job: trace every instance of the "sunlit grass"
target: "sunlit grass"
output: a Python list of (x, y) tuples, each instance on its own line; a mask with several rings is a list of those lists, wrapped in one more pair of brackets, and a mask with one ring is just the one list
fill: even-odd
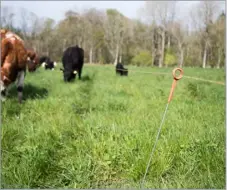
[[(129, 77), (120, 77), (115, 75), (115, 70), (113, 66), (91, 66), (85, 65), (82, 75), (83, 81), (77, 80), (73, 83), (65, 84), (59, 68), (54, 71), (45, 71), (41, 68), (35, 73), (26, 75), (25, 92), (24, 91), (25, 101), (21, 106), (17, 102), (15, 86), (11, 89), (9, 98), (2, 105), (2, 188), (102, 188), (118, 188), (131, 187), (138, 188), (142, 179), (167, 101), (172, 81), (172, 68), (143, 68), (129, 67)], [(183, 78), (178, 83), (168, 110), (163, 128), (144, 187), (153, 188), (224, 188), (225, 182), (225, 86)], [(184, 75), (204, 78), (211, 80), (224, 81), (225, 77), (224, 70), (185, 68)], [(131, 70), (151, 72), (168, 72), (168, 75), (145, 74), (133, 72)]]

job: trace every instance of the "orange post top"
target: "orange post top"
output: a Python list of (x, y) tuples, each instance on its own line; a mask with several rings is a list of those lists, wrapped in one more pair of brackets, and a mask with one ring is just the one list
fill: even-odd
[[(183, 76), (183, 70), (180, 68), (175, 68), (172, 73), (173, 75), (174, 81), (173, 81), (169, 96), (168, 101), (169, 104), (172, 99), (174, 90), (176, 86), (177, 80), (180, 80)], [(179, 71), (180, 71), (180, 75), (178, 76), (176, 76), (176, 72)]]

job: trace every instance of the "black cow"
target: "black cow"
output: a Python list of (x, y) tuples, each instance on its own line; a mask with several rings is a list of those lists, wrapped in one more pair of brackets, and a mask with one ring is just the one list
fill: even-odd
[(46, 70), (49, 69), (54, 70), (54, 68), (56, 65), (56, 63), (51, 60), (48, 56), (42, 56), (40, 59), (40, 65), (41, 63), (43, 68), (44, 66)]
[(77, 72), (78, 74), (79, 79), (81, 79), (81, 75), (84, 62), (84, 50), (76, 45), (76, 46), (69, 47), (65, 50), (63, 54), (62, 61), (64, 69), (59, 69), (63, 71), (63, 75), (65, 83), (66, 82), (68, 82), (74, 79), (75, 79)]
[(116, 68), (116, 74), (118, 74), (122, 76), (127, 76), (128, 74), (128, 69), (124, 68), (122, 64), (121, 63), (117, 63)]

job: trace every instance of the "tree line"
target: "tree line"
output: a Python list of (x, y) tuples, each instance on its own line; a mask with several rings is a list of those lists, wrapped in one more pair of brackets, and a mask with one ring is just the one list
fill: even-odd
[[(153, 66), (164, 67), (177, 65), (181, 67), (185, 66), (206, 68), (211, 67), (222, 68), (225, 64), (225, 12), (220, 9), (219, 1), (201, 1), (191, 8), (190, 14), (191, 28), (186, 20), (177, 18), (177, 1), (147, 1), (140, 11), (142, 16), (147, 21), (142, 21), (139, 19), (132, 19), (128, 18), (115, 9), (111, 9), (101, 10), (94, 8), (85, 9), (81, 11), (70, 10), (66, 11), (63, 19), (58, 22), (51, 18), (41, 18), (25, 9), (20, 9), (19, 13), (14, 13), (10, 7), (2, 7), (1, 27), (7, 28), (13, 31), (22, 37), (25, 41), (27, 47), (32, 48), (41, 55), (46, 55), (57, 61), (61, 61), (61, 57), (63, 52), (66, 48), (77, 44), (85, 50), (85, 63), (114, 64), (120, 62), (126, 65), (149, 66)], [(15, 25), (15, 17), (20, 18), (19, 27)]]

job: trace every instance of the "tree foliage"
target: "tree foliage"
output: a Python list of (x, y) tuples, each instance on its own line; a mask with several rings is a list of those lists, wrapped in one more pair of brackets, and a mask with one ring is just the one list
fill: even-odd
[[(217, 3), (202, 2), (198, 3), (196, 8), (193, 8), (192, 20), (194, 29), (190, 31), (184, 20), (175, 19), (177, 2), (145, 2), (144, 16), (149, 22), (145, 23), (138, 19), (132, 19), (128, 18), (115, 9), (99, 10), (94, 8), (86, 9), (80, 12), (72, 10), (66, 11), (64, 18), (57, 23), (52, 18), (41, 18), (25, 9), (21, 10), (21, 14), (17, 14), (9, 7), (3, 7), (1, 16), (2, 26), (11, 30), (23, 37), (27, 45), (34, 48), (40, 54), (45, 54), (50, 56), (57, 61), (60, 61), (63, 52), (66, 48), (77, 44), (85, 50), (85, 63), (100, 63), (104, 64), (121, 62), (125, 64), (131, 64), (153, 66), (171, 66), (175, 65), (182, 66), (200, 66), (223, 67), (225, 62), (225, 13), (218, 12)], [(15, 17), (21, 17), (19, 27), (15, 25)], [(220, 14), (215, 17), (216, 14)]]
[(133, 65), (142, 66), (152, 66), (152, 57), (150, 52), (146, 50), (139, 52), (139, 54), (138, 54), (132, 59), (132, 63)]

